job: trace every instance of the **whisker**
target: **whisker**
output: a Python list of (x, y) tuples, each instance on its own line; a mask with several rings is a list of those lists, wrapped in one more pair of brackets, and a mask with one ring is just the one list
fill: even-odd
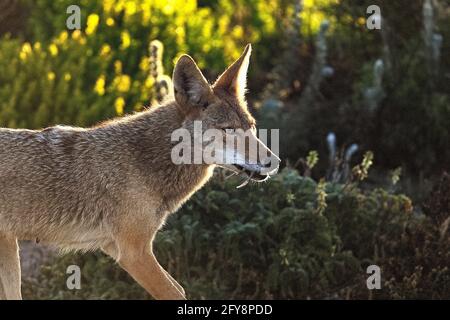
[(236, 187), (238, 189), (243, 187), (247, 185), (253, 176), (255, 172), (253, 172), (255, 171), (251, 172), (250, 176), (248, 176), (248, 178), (242, 183), (240, 185)]
[(232, 172), (232, 173), (226, 176), (225, 177), (224, 179), (226, 180), (232, 177), (233, 176), (237, 175), (237, 173), (236, 172)]

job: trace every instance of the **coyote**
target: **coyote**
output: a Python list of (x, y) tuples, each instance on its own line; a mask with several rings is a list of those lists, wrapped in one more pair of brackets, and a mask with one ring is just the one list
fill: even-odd
[(185, 291), (159, 264), (152, 250), (153, 239), (169, 214), (174, 212), (209, 180), (217, 164), (174, 164), (171, 160), (171, 132), (179, 128), (192, 130), (194, 121), (202, 121), (203, 127), (223, 130), (224, 140), (229, 133), (228, 128), (239, 128), (253, 132), (251, 136), (267, 154), (255, 164), (247, 164), (245, 155), (240, 155), (233, 164), (222, 165), (255, 181), (265, 180), (277, 170), (264, 171), (269, 165), (277, 168), (280, 160), (255, 135), (255, 120), (248, 111), (244, 95), (251, 48), (248, 44), (242, 55), (211, 85), (206, 80), (192, 58), (187, 55), (181, 56), (175, 66), (173, 76), (174, 97), (161, 105), (142, 112), (105, 122), (91, 128), (56, 126), (40, 130), (14, 129), (0, 128), (0, 299), (21, 299), (21, 279), (18, 240), (38, 240), (43, 243), (56, 245), (64, 250), (79, 250), (86, 251), (100, 249), (110, 256), (156, 299), (185, 299)]

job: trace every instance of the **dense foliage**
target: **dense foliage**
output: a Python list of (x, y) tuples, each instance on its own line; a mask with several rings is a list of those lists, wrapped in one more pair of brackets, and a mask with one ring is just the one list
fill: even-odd
[[(157, 38), (165, 44), (161, 64), (169, 75), (175, 59), (183, 52), (191, 54), (212, 80), (230, 62), (237, 57), (245, 43), (252, 42), (254, 46), (250, 78), (250, 93), (254, 106), (275, 105), (276, 116), (270, 115), (267, 126), (282, 128), (284, 158), (294, 162), (310, 149), (325, 150), (325, 135), (333, 130), (344, 143), (355, 142), (377, 153), (377, 165), (388, 169), (403, 165), (408, 171), (432, 174), (448, 169), (449, 153), (450, 102), (448, 84), (450, 68), (448, 39), (450, 35), (448, 7), (443, 1), (379, 1), (382, 18), (382, 30), (370, 30), (366, 28), (367, 8), (372, 1), (348, 2), (333, 0), (298, 1), (274, 0), (261, 2), (253, 0), (200, 2), (194, 0), (184, 1), (126, 0), (97, 1), (77, 0), (46, 1), (15, 0), (17, 16), (27, 14), (27, 23), (18, 27), (13, 24), (10, 9), (5, 14), (5, 22), (15, 26), (15, 30), (2, 30), (5, 34), (0, 42), (0, 124), (4, 126), (37, 128), (57, 123), (89, 125), (118, 114), (140, 109), (154, 100), (155, 77), (150, 74), (152, 59), (148, 45)], [(82, 27), (81, 31), (69, 31), (66, 27), (68, 5), (80, 5)], [(264, 110), (260, 115), (261, 121), (267, 116)], [(427, 2), (432, 10), (425, 11)], [(324, 38), (319, 43), (317, 33)]]
[[(171, 217), (156, 241), (157, 256), (161, 262), (185, 287), (190, 298), (290, 298), (448, 298), (450, 294), (450, 239), (446, 235), (449, 219), (433, 219), (417, 212), (410, 199), (402, 195), (395, 195), (381, 189), (365, 192), (353, 185), (327, 183), (323, 185), (300, 175), (295, 170), (285, 170), (271, 181), (260, 186), (251, 186), (244, 190), (235, 188), (238, 182), (234, 179), (225, 180), (220, 175), (192, 198), (181, 211)], [(24, 286), (25, 298), (65, 298), (69, 299), (92, 298), (117, 299), (148, 298), (147, 294), (123, 271), (110, 259), (100, 254), (66, 255), (44, 269), (40, 278)], [(366, 267), (373, 264), (381, 266), (382, 290), (369, 291), (366, 286)], [(66, 267), (77, 263), (82, 269), (81, 290), (68, 290), (66, 286)], [(326, 198), (320, 197), (322, 190), (326, 192)]]

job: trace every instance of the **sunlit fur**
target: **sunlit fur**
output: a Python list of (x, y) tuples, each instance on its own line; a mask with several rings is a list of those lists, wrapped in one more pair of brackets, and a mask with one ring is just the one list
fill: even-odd
[(162, 299), (181, 299), (185, 297), (183, 288), (159, 265), (152, 251), (152, 242), (155, 234), (165, 221), (167, 215), (174, 212), (209, 180), (214, 169), (214, 165), (175, 165), (171, 160), (171, 132), (182, 127), (189, 128), (194, 120), (203, 120), (206, 127), (233, 127), (247, 129), (255, 126), (255, 122), (247, 109), (242, 95), (244, 88), (238, 90), (235, 86), (244, 85), (242, 72), (246, 74), (250, 52), (249, 46), (242, 57), (212, 87), (208, 84), (190, 57), (182, 56), (176, 66), (173, 77), (174, 81), (175, 97), (165, 104), (143, 112), (109, 121), (95, 127), (85, 129), (66, 126), (58, 126), (36, 131), (23, 129), (0, 129), (0, 298), (20, 299), (20, 264), (18, 258), (17, 240), (37, 240), (69, 250), (73, 249), (88, 250), (101, 249), (111, 256), (153, 296)]

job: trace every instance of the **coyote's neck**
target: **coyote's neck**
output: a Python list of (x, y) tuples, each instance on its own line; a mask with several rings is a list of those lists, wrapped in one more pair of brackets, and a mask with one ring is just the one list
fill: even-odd
[(160, 193), (169, 208), (175, 209), (185, 201), (196, 191), (203, 186), (212, 174), (213, 166), (203, 165), (178, 165), (174, 164), (171, 158), (171, 153), (173, 145), (171, 141), (171, 136), (173, 131), (181, 127), (185, 116), (180, 111), (175, 102), (171, 102), (163, 106), (157, 107), (153, 110), (148, 111), (132, 116), (126, 118), (113, 124), (112, 127), (121, 128), (117, 131), (127, 139), (121, 141), (126, 141), (126, 147), (134, 160), (134, 164), (147, 187)]

